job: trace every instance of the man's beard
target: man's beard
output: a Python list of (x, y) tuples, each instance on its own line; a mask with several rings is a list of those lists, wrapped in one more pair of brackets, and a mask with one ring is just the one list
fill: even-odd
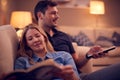
[(57, 27), (58, 26), (54, 25), (49, 26), (49, 25), (47, 26), (51, 29), (53, 29)]
[(53, 25), (51, 28), (53, 29), (57, 27), (58, 26)]

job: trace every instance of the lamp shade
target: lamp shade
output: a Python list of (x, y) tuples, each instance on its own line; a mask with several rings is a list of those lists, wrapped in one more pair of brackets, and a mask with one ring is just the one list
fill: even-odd
[(105, 13), (104, 6), (104, 2), (102, 1), (90, 1), (90, 13), (93, 14), (104, 14)]
[(31, 23), (32, 23), (32, 17), (30, 12), (28, 11), (14, 11), (13, 13), (12, 11), (10, 23), (13, 27), (18, 28), (23, 28), (27, 25)]

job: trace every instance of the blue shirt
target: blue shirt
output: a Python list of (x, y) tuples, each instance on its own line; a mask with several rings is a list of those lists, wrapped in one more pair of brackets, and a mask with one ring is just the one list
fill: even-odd
[[(78, 78), (79, 77), (76, 66), (73, 59), (71, 55), (66, 52), (62, 51), (57, 51), (59, 52), (50, 53), (48, 52), (45, 57), (45, 59), (49, 59), (50, 58), (55, 59), (53, 60), (59, 64), (66, 65), (72, 65), (74, 71), (77, 76), (78, 74)], [(20, 57), (16, 59), (14, 68), (16, 69), (14, 70), (19, 69), (27, 69), (31, 67), (32, 66), (29, 62), (29, 61), (27, 57)], [(34, 62), (38, 62), (43, 60), (36, 55), (32, 55), (34, 56), (32, 57)], [(59, 80), (61, 80), (60, 78)]]

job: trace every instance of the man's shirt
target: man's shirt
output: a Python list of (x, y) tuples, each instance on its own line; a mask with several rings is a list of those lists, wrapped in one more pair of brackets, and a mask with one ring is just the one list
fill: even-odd
[(49, 40), (54, 48), (55, 51), (65, 51), (71, 54), (75, 53), (75, 51), (72, 44), (70, 37), (65, 33), (57, 30), (55, 29), (53, 29), (54, 34), (55, 35), (51, 36), (47, 33), (46, 33), (48, 37)]

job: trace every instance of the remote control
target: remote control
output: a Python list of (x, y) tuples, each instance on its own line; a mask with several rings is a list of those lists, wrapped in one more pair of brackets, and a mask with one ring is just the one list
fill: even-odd
[[(117, 46), (113, 46), (109, 48), (102, 51), (98, 52), (99, 55), (101, 55), (101, 53), (108, 53), (110, 51), (115, 49), (116, 47)], [(94, 57), (91, 55), (86, 56), (89, 58), (90, 58)]]

